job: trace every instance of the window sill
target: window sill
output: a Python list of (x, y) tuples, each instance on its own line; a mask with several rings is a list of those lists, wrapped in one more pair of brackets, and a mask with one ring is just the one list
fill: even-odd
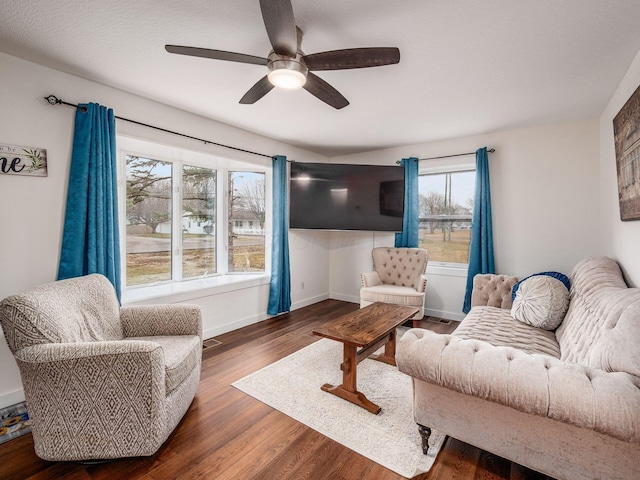
[(181, 302), (218, 294), (270, 284), (270, 275), (266, 273), (258, 274), (237, 274), (221, 275), (212, 277), (145, 287), (127, 289), (122, 294), (122, 306), (161, 298), (167, 303)]
[(426, 274), (435, 275), (458, 277), (467, 277), (468, 268), (468, 264), (447, 263), (443, 262), (434, 262), (427, 264)]

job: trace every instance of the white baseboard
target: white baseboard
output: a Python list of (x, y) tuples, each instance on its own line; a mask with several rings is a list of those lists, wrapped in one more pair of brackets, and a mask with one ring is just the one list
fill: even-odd
[[(254, 324), (272, 317), (265, 312), (259, 314), (244, 318), (203, 330), (203, 338), (207, 339), (244, 327)], [(328, 294), (323, 294), (317, 296), (308, 298), (294, 303), (290, 306), (292, 311), (330, 298)]]
[[(425, 308), (424, 311), (425, 316), (431, 316), (441, 318), (447, 320), (452, 320), (459, 321), (464, 320), (465, 314), (461, 312), (443, 311)], [(334, 292), (329, 295), (331, 299), (339, 300), (353, 303), (360, 304), (360, 298), (356, 296), (346, 295)]]
[(25, 401), (24, 389), (20, 389), (12, 392), (0, 395), (0, 409), (5, 408), (18, 403)]
[(203, 331), (203, 339), (207, 339), (244, 327), (257, 323), (270, 317), (267, 313), (263, 313), (240, 319), (221, 325), (217, 325), (211, 328), (205, 329)]
[(339, 300), (352, 303), (360, 304), (360, 300), (359, 296), (355, 296), (347, 295), (342, 294), (333, 292), (334, 293), (330, 293), (329, 298), (337, 300)]
[(461, 312), (457, 313), (459, 312), (442, 311), (425, 308), (424, 311), (425, 316), (431, 316), (447, 320), (451, 320), (460, 321), (464, 319), (466, 315)]
[(328, 293), (326, 294), (319, 295), (302, 300), (296, 302), (291, 305), (291, 310), (295, 310), (326, 300), (330, 298)]

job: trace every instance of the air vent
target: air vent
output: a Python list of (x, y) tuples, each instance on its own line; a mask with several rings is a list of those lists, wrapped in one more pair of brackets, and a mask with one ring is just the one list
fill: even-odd
[(203, 341), (203, 350), (207, 350), (218, 346), (222, 344), (222, 342), (212, 338), (208, 339)]
[(426, 318), (426, 320), (433, 323), (437, 323), (447, 325), (451, 324), (451, 320), (441, 319), (443, 318), (433, 317), (430, 316)]

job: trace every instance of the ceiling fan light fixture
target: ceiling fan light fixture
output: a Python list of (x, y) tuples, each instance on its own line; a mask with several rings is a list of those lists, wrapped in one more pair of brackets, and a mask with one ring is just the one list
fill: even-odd
[(297, 89), (303, 87), (306, 82), (308, 70), (306, 66), (300, 62), (292, 59), (278, 59), (270, 61), (268, 65), (269, 72), (268, 75), (269, 82), (274, 86), (285, 89)]
[(263, 21), (272, 49), (266, 59), (258, 56), (204, 48), (175, 45), (164, 45), (168, 53), (265, 66), (269, 71), (246, 92), (238, 103), (245, 104), (253, 104), (262, 98), (275, 87), (287, 89), (298, 89), (302, 87), (308, 92), (324, 103), (338, 110), (349, 105), (349, 101), (338, 91), (324, 80), (313, 73), (315, 71), (356, 69), (397, 64), (400, 59), (400, 50), (396, 47), (377, 47), (351, 48), (328, 51), (305, 55), (301, 48), (303, 33), (296, 23), (291, 0), (259, 0)]
[(274, 70), (268, 74), (268, 78), (271, 84), (277, 87), (285, 89), (297, 89), (303, 87), (306, 82), (306, 75), (294, 70), (280, 69), (281, 70)]

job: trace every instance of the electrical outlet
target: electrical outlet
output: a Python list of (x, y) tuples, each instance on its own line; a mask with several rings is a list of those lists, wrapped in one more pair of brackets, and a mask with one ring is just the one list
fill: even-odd
[(305, 285), (304, 281), (301, 281), (300, 284), (300, 289), (303, 290), (305, 289)]

